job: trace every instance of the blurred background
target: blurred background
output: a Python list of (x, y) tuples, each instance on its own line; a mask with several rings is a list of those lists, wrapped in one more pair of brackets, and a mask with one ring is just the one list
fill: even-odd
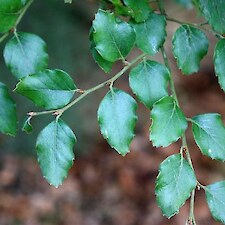
[[(180, 141), (166, 148), (153, 148), (148, 140), (150, 123), (149, 112), (143, 105), (139, 103), (138, 114), (138, 123), (136, 127), (136, 135), (131, 145), (131, 152), (124, 159), (111, 149), (101, 135), (97, 123), (96, 114), (99, 103), (107, 91), (107, 87), (88, 96), (71, 109), (67, 111), (63, 117), (76, 134), (78, 141), (75, 147), (76, 160), (64, 184), (57, 189), (48, 185), (42, 175), (36, 159), (35, 146), (36, 138), (41, 129), (53, 120), (52, 116), (37, 117), (32, 120), (34, 130), (32, 134), (28, 135), (19, 130), (15, 139), (0, 134), (0, 225), (144, 225), (185, 224), (189, 211), (189, 201), (181, 208), (180, 213), (169, 220), (162, 216), (161, 211), (157, 206), (154, 191), (154, 187), (159, 165), (167, 156), (180, 151)], [(88, 35), (91, 24), (99, 5), (96, 1), (86, 0), (80, 1), (74, 0), (72, 4), (64, 4), (63, 0), (49, 0), (45, 1), (34, 1), (18, 28), (19, 31), (35, 33), (44, 39), (48, 46), (48, 51), (50, 58), (49, 67), (53, 69), (58, 68), (67, 71), (73, 78), (78, 88), (87, 89), (107, 79), (122, 68), (119, 62), (114, 66), (112, 74), (104, 74), (94, 61), (89, 51), (89, 44)], [(181, 107), (188, 118), (200, 113), (217, 112), (223, 115), (223, 122), (225, 117), (225, 95), (218, 86), (212, 64), (213, 50), (217, 39), (211, 35), (206, 34), (210, 40), (209, 52), (202, 62), (200, 71), (196, 74), (191, 76), (181, 75), (177, 68), (171, 52), (171, 37), (179, 25), (168, 22), (167, 31), (168, 35), (166, 46), (173, 72)], [(201, 155), (194, 141), (189, 127), (187, 132), (188, 142), (198, 180), (205, 185), (225, 178), (225, 167), (222, 163), (211, 160)], [(202, 21), (200, 15), (193, 9), (188, 10), (172, 1), (167, 0), (166, 7), (168, 15), (184, 21)], [(211, 217), (205, 201), (204, 191), (200, 190), (196, 194), (195, 214), (198, 225), (217, 224)], [(11, 95), (17, 103), (19, 123), (20, 128), (27, 112), (41, 109), (37, 108), (28, 100), (12, 92)], [(14, 89), (16, 81), (7, 69), (1, 54), (0, 65), (0, 80), (8, 85), (10, 90)], [(132, 94), (128, 86), (128, 76), (124, 76), (114, 85)], [(140, 52), (136, 49), (129, 54), (128, 60), (133, 58)], [(161, 61), (160, 53), (154, 59)], [(1, 53), (5, 44), (0, 44)]]

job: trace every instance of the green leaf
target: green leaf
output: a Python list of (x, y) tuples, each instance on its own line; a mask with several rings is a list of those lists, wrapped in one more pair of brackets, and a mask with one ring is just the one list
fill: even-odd
[(161, 147), (159, 146), (165, 147), (171, 144), (179, 139), (184, 133), (187, 127), (187, 122), (185, 117), (183, 113), (179, 107), (178, 107), (176, 102), (175, 99), (169, 96), (166, 96), (154, 104), (151, 112), (151, 116), (152, 124), (150, 128), (150, 139), (155, 147)]
[(155, 55), (159, 50), (159, 49), (163, 44), (165, 40), (166, 34), (165, 25), (166, 27), (166, 20), (164, 16), (152, 13), (144, 22), (140, 23), (132, 23), (132, 27), (133, 26), (136, 33), (136, 43), (137, 47), (141, 49), (142, 51), (151, 55)]
[(222, 34), (225, 34), (225, 22), (224, 24), (225, 19), (225, 15), (224, 11), (225, 7), (225, 1), (223, 0), (194, 0), (196, 1), (198, 5), (200, 10), (206, 19), (215, 31), (216, 31)]
[(112, 62), (114, 62), (120, 59), (124, 59), (128, 54), (134, 45), (135, 41), (135, 33), (132, 27), (127, 23), (123, 21), (118, 18), (116, 18), (114, 14), (103, 10), (99, 10), (93, 22), (94, 33), (93, 34), (94, 41), (96, 45), (96, 49), (105, 60)]
[(4, 33), (9, 31), (12, 27), (13, 28), (20, 14), (20, 10), (24, 7), (27, 1), (28, 0), (0, 0), (0, 33)]
[(46, 109), (57, 109), (62, 107), (69, 103), (74, 94), (76, 87), (71, 77), (65, 72), (61, 70), (43, 70), (41, 72), (24, 77), (17, 85), (15, 91), (20, 94), (26, 97), (32, 101), (38, 106), (44, 107)]
[(218, 77), (218, 80), (220, 85), (224, 92), (225, 90), (225, 57), (225, 39), (221, 39), (217, 44), (215, 48), (214, 55), (214, 60), (215, 72)]
[(209, 46), (208, 40), (204, 33), (200, 30), (196, 28), (187, 25), (183, 25), (179, 28), (178, 28), (173, 37), (173, 42), (172, 40), (173, 48), (173, 52), (174, 56), (177, 60), (177, 62), (179, 69), (181, 69), (184, 74), (191, 74), (198, 71), (200, 66), (200, 62), (202, 59), (207, 53), (208, 49), (208, 44)]
[(125, 5), (127, 5), (131, 10), (134, 18), (136, 22), (142, 22), (146, 20), (148, 18), (149, 14), (152, 10), (149, 5), (149, 4), (148, 0), (124, 0)]
[(129, 7), (122, 5), (115, 5), (115, 13), (117, 17), (117, 15), (126, 16), (131, 16), (132, 14), (132, 12), (131, 12)]
[(222, 181), (206, 186), (205, 190), (207, 203), (209, 207), (211, 213), (214, 219), (224, 224), (225, 224), (225, 215), (224, 211), (225, 203), (225, 191), (224, 193), (225, 187), (225, 181)]
[(162, 212), (165, 216), (169, 218), (178, 213), (180, 208), (190, 196), (191, 191), (195, 188), (197, 183), (195, 175), (193, 170), (187, 161), (179, 153), (174, 155), (170, 156), (160, 164), (159, 173), (156, 181), (156, 185), (155, 189), (157, 202), (159, 207), (161, 208)]
[(225, 161), (225, 128), (222, 121), (221, 116), (220, 114), (214, 113), (210, 113), (208, 114), (204, 114), (196, 116), (192, 118), (192, 128), (195, 140), (202, 153), (203, 154), (213, 159), (215, 159)]
[(168, 95), (167, 85), (170, 77), (168, 69), (163, 65), (157, 62), (148, 60), (141, 63), (131, 70), (129, 77), (129, 83), (132, 90), (134, 94), (136, 94), (139, 100), (140, 101), (144, 103), (148, 108), (151, 108), (154, 103), (163, 97)]
[(111, 71), (112, 69), (113, 63), (106, 60), (100, 55), (96, 49), (96, 46), (93, 39), (93, 27), (91, 27), (89, 36), (90, 42), (90, 49), (93, 57), (96, 63), (107, 73)]
[(28, 33), (17, 33), (6, 45), (4, 51), (4, 57), (6, 64), (14, 76), (19, 79), (26, 76), (40, 71), (41, 70), (46, 69), (48, 66), (48, 55), (46, 51), (46, 45), (44, 41), (39, 37), (36, 35)]
[(126, 16), (130, 16), (132, 13), (129, 7), (125, 6), (124, 3), (121, 2), (121, 0), (108, 0), (114, 5), (114, 9), (116, 16), (119, 15)]
[(108, 0), (111, 2), (115, 5), (122, 5), (121, 0)]
[(193, 7), (192, 0), (176, 0), (174, 1), (188, 9), (191, 9)]
[(64, 0), (65, 3), (72, 3), (72, 0)]
[(33, 128), (30, 122), (30, 121), (32, 117), (31, 116), (27, 116), (24, 121), (23, 123), (22, 130), (23, 131), (27, 133), (28, 134), (30, 134), (33, 130)]
[(54, 121), (49, 124), (42, 130), (38, 136), (36, 146), (37, 153), (38, 157), (38, 161), (40, 165), (44, 178), (52, 185), (56, 187), (62, 184), (62, 183), (68, 174), (68, 170), (72, 167), (74, 158), (73, 147), (76, 142), (76, 138), (73, 132), (63, 121), (59, 119)]
[(112, 91), (109, 91), (100, 104), (98, 111), (98, 124), (99, 122), (101, 132), (103, 136), (107, 141), (111, 147), (115, 149), (118, 153), (124, 156), (129, 152), (129, 147), (131, 142), (134, 137), (134, 129), (136, 122), (137, 118), (136, 114), (137, 104), (135, 100), (129, 95), (123, 91), (116, 89), (112, 89)]
[(0, 82), (0, 124), (0, 132), (1, 132), (8, 135), (15, 136), (17, 131), (17, 123), (16, 106), (14, 102), (10, 96), (9, 97), (8, 89), (5, 84), (4, 84)]

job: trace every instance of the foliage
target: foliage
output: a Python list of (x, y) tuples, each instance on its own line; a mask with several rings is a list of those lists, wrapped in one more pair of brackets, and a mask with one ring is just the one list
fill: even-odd
[[(196, 224), (194, 214), (194, 198), (196, 188), (201, 188), (205, 190), (207, 202), (213, 217), (220, 222), (225, 224), (223, 209), (225, 203), (224, 188), (224, 181), (206, 185), (200, 184), (196, 177), (185, 135), (189, 122), (191, 123), (194, 138), (202, 154), (216, 160), (225, 161), (225, 128), (220, 115), (216, 113), (197, 115), (192, 118), (186, 118), (179, 104), (174, 83), (173, 76), (164, 47), (166, 36), (166, 23), (173, 22), (180, 24), (172, 39), (172, 50), (178, 66), (182, 73), (188, 75), (193, 74), (199, 70), (201, 61), (207, 53), (209, 44), (205, 31), (219, 38), (214, 55), (215, 72), (222, 90), (225, 91), (225, 41), (224, 37), (225, 29), (225, 2), (221, 0), (176, 0), (175, 2), (189, 8), (194, 6), (204, 17), (206, 22), (199, 24), (182, 22), (174, 18), (168, 17), (165, 11), (163, 0), (150, 1), (146, 0), (118, 0), (104, 1), (104, 9), (99, 8), (89, 32), (91, 54), (100, 67), (106, 72), (110, 72), (115, 62), (122, 60), (124, 67), (116, 74), (104, 82), (87, 90), (78, 89), (69, 74), (59, 69), (48, 69), (48, 56), (46, 43), (37, 35), (23, 32), (17, 32), (17, 26), (34, 0), (0, 0), (0, 42), (4, 41), (9, 35), (13, 37), (6, 43), (3, 55), (6, 64), (11, 72), (19, 81), (14, 91), (29, 99), (36, 105), (45, 109), (45, 111), (37, 112), (29, 112), (25, 120), (22, 130), (28, 133), (32, 132), (31, 118), (51, 113), (56, 118), (42, 130), (38, 136), (36, 146), (38, 159), (43, 175), (49, 183), (57, 187), (61, 185), (73, 163), (74, 157), (73, 149), (76, 139), (73, 132), (65, 122), (60, 118), (64, 112), (88, 95), (107, 85), (109, 86), (109, 91), (100, 104), (98, 111), (98, 121), (102, 135), (108, 142), (110, 146), (124, 157), (129, 151), (130, 144), (134, 137), (135, 124), (137, 120), (136, 111), (138, 106), (135, 99), (125, 92), (114, 87), (114, 82), (122, 76), (130, 69), (129, 84), (138, 101), (144, 104), (151, 112), (150, 140), (155, 147), (165, 147), (182, 138), (182, 145), (179, 153), (170, 156), (161, 163), (155, 189), (157, 202), (163, 214), (169, 218), (178, 213), (181, 206), (190, 198), (190, 213), (187, 224)], [(0, 83), (0, 131), (5, 134), (15, 136), (17, 131), (16, 105), (11, 97), (5, 84)], [(127, 63), (126, 56), (136, 47), (144, 52), (131, 61)], [(153, 56), (160, 51), (164, 61), (164, 65), (148, 58)], [(75, 92), (81, 93), (72, 101)], [(65, 3), (72, 3), (72, 0), (65, 0)]]

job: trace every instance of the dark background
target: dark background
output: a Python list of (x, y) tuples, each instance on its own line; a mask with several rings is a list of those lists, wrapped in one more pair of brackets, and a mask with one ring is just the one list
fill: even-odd
[[(167, 156), (179, 152), (181, 141), (166, 148), (153, 148), (148, 139), (150, 122), (149, 112), (143, 105), (139, 103), (138, 116), (138, 123), (136, 127), (136, 136), (131, 145), (131, 152), (124, 159), (111, 149), (100, 135), (96, 117), (96, 112), (100, 101), (107, 91), (107, 87), (85, 98), (74, 107), (67, 111), (63, 117), (76, 134), (78, 141), (75, 147), (76, 160), (64, 184), (57, 189), (48, 185), (42, 176), (36, 160), (35, 145), (36, 138), (41, 129), (54, 119), (52, 116), (45, 116), (32, 119), (34, 133), (28, 135), (19, 130), (16, 138), (0, 135), (0, 225), (114, 225), (147, 225), (184, 224), (188, 216), (189, 201), (182, 207), (178, 215), (169, 220), (162, 216), (161, 212), (156, 203), (154, 192), (154, 187), (159, 165)], [(50, 57), (49, 68), (58, 68), (67, 71), (73, 78), (78, 88), (87, 89), (107, 79), (122, 68), (118, 62), (114, 67), (111, 75), (103, 73), (97, 66), (91, 56), (89, 49), (88, 33), (98, 5), (92, 1), (80, 1), (74, 0), (73, 4), (64, 4), (62, 0), (48, 0), (46, 1), (34, 1), (17, 30), (19, 31), (35, 33), (44, 39), (48, 46), (48, 52)], [(225, 115), (225, 96), (217, 84), (212, 65), (213, 49), (216, 39), (210, 35), (210, 51), (203, 61), (199, 73), (191, 76), (181, 75), (177, 68), (171, 52), (171, 37), (178, 26), (173, 23), (168, 23), (167, 31), (169, 36), (165, 47), (169, 55), (181, 106), (187, 117), (193, 116), (200, 113), (215, 112)], [(209, 159), (201, 155), (194, 141), (189, 127), (187, 134), (189, 146), (198, 180), (205, 185), (220, 180), (224, 179), (225, 169), (223, 164)], [(196, 217), (198, 225), (217, 224), (211, 217), (205, 201), (204, 191), (200, 190), (196, 194)], [(187, 10), (175, 4), (171, 1), (166, 1), (168, 14), (183, 21), (200, 21), (203, 19), (193, 10)], [(12, 92), (12, 97), (16, 100), (20, 127), (27, 112), (40, 109), (33, 106), (30, 101)], [(10, 91), (14, 89), (16, 81), (9, 72), (5, 65), (1, 53), (0, 70), (0, 80), (9, 86)], [(132, 94), (127, 84), (127, 76), (124, 76), (114, 85)], [(127, 59), (131, 59), (138, 54), (138, 50), (133, 50)], [(156, 59), (161, 61), (161, 57), (157, 54)], [(2, 52), (4, 44), (0, 47)]]

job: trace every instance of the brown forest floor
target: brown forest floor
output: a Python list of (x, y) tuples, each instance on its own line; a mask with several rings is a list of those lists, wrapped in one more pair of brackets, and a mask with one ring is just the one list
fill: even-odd
[[(99, 149), (97, 149), (87, 156), (77, 161), (74, 166), (64, 184), (57, 189), (49, 186), (43, 179), (40, 174), (39, 168), (35, 160), (31, 159), (18, 159), (8, 156), (3, 159), (0, 175), (1, 186), (0, 193), (0, 225), (7, 225), (21, 224), (28, 225), (119, 225), (152, 225), (175, 224), (185, 224), (185, 220), (188, 215), (189, 202), (183, 207), (178, 215), (169, 220), (163, 217), (156, 203), (154, 192), (154, 185), (159, 163), (163, 160), (166, 154), (159, 154), (157, 149), (151, 153), (145, 149), (140, 152), (134, 150), (123, 159), (103, 145), (99, 145)], [(205, 200), (204, 191), (197, 191), (196, 198), (196, 217), (199, 225), (205, 225), (216, 224), (210, 216)], [(204, 183), (219, 175), (213, 171), (205, 162), (202, 164), (198, 164), (196, 170), (202, 174), (201, 180), (204, 179)], [(141, 137), (139, 141), (142, 142)]]

